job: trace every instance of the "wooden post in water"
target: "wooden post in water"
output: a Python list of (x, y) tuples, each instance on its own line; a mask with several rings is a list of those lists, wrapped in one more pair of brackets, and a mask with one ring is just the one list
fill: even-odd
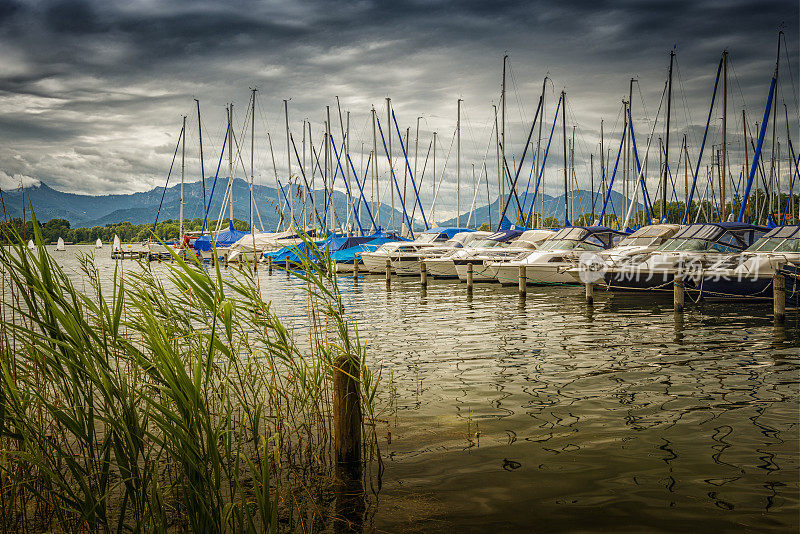
[(783, 323), (785, 320), (785, 277), (777, 269), (773, 279), (773, 297), (774, 319), (776, 323)]
[(391, 282), (391, 262), (389, 258), (386, 259), (385, 269), (386, 285), (389, 286)]
[(354, 257), (353, 266), (353, 278), (356, 279), (358, 278), (359, 274), (358, 259)]
[(585, 287), (585, 295), (587, 304), (591, 305), (593, 304), (594, 296), (594, 286), (592, 282), (586, 282)]
[(519, 296), (523, 299), (526, 295), (526, 287), (527, 283), (526, 276), (526, 269), (525, 265), (520, 265), (518, 273), (518, 288)]
[(273, 260), (271, 256), (268, 256), (268, 274), (271, 275), (272, 275), (273, 271)]
[(359, 477), (361, 465), (361, 448), (362, 415), (358, 377), (360, 376), (358, 359), (353, 356), (342, 355), (334, 361), (333, 377), (334, 399), (333, 416), (335, 458), (338, 465), (346, 468), (352, 473)]
[(420, 281), (421, 285), (423, 288), (427, 287), (427, 268), (426, 264), (424, 260), (423, 259), (420, 263)]
[(473, 287), (474, 283), (473, 278), (473, 264), (468, 262), (467, 267), (467, 281), (466, 279), (467, 287), (467, 292), (470, 293), (473, 291)]
[(685, 283), (683, 275), (675, 273), (674, 278), (673, 284), (674, 288), (674, 312), (684, 312)]

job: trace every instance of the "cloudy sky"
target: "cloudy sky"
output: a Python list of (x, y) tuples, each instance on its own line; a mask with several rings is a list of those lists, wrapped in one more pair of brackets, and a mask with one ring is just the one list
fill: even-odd
[[(509, 54), (507, 110), (507, 156), (518, 162), (546, 74), (544, 140), (546, 144), (558, 94), (567, 92), (567, 129), (575, 128), (575, 168), (580, 186), (589, 186), (589, 154), (599, 155), (600, 121), (604, 121), (606, 149), (616, 149), (621, 129), (621, 100), (628, 97), (630, 78), (635, 78), (632, 109), (641, 153), (656, 114), (667, 74), (670, 49), (676, 50), (673, 91), (672, 166), (684, 133), (688, 134), (690, 155), (696, 159), (721, 51), (729, 50), (729, 101), (731, 165), (741, 168), (741, 110), (746, 109), (750, 130), (760, 121), (775, 61), (778, 28), (784, 29), (786, 49), (781, 64), (780, 111), (785, 101), (793, 135), (798, 132), (798, 1), (645, 1), (419, 1), (413, 2), (233, 1), (0, 0), (0, 186), (7, 188), (40, 180), (59, 190), (95, 194), (140, 191), (164, 184), (178, 137), (182, 115), (187, 115), (187, 173), (191, 180), (199, 179), (196, 97), (202, 108), (206, 175), (213, 175), (225, 130), (225, 104), (233, 102), (237, 135), (242, 135), (251, 86), (257, 88), (255, 182), (272, 185), (275, 180), (266, 132), (271, 133), (279, 177), (286, 178), (286, 143), (282, 100), (289, 99), (290, 130), (300, 146), (304, 119), (310, 120), (315, 145), (319, 146), (326, 106), (330, 106), (335, 139), (341, 139), (336, 96), (345, 115), (350, 112), (351, 150), (356, 168), (364, 164), (372, 144), (370, 109), (375, 106), (386, 130), (386, 97), (390, 97), (403, 133), (409, 128), (413, 146), (418, 116), (420, 169), (434, 130), (438, 132), (437, 173), (441, 172), (455, 131), (457, 99), (462, 98), (462, 152), (462, 196), (471, 198), (473, 163), (479, 178), (494, 123), (492, 105), (499, 101), (503, 54)], [(560, 194), (559, 169), (564, 168), (559, 123), (546, 167), (546, 191)], [(455, 196), (455, 153), (453, 149), (440, 193), (443, 211)], [(493, 143), (486, 161), (492, 188), (498, 187)], [(709, 145), (719, 144), (720, 107), (713, 114)], [(379, 171), (385, 175), (386, 159), (379, 139)], [(656, 137), (664, 135), (663, 109), (655, 127)], [(785, 154), (786, 120), (777, 123)], [(249, 140), (242, 156), (249, 166)]]

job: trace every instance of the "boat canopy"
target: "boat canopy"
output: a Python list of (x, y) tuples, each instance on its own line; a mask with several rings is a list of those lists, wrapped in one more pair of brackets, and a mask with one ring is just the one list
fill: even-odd
[(513, 229), (509, 228), (495, 232), (485, 237), (485, 239), (500, 242), (506, 242), (511, 240), (517, 237), (522, 235), (525, 231), (518, 229)]
[(355, 259), (356, 255), (362, 252), (369, 252), (374, 251), (383, 245), (388, 243), (397, 242), (396, 237), (377, 237), (366, 242), (347, 248), (343, 248), (331, 253), (331, 260), (342, 264), (352, 263)]
[(659, 247), (658, 251), (697, 251), (712, 250), (731, 253), (739, 252), (747, 248), (769, 231), (766, 227), (736, 222), (724, 222), (722, 223), (702, 223), (688, 225)]
[[(217, 247), (226, 247), (235, 243), (245, 236), (251, 234), (248, 232), (235, 230), (231, 221), (228, 229), (218, 232), (214, 236), (214, 242)], [(212, 249), (212, 236), (208, 234), (195, 239), (193, 246), (195, 250), (208, 251)]]
[(450, 239), (458, 233), (465, 232), (474, 232), (475, 230), (467, 228), (449, 227), (435, 227), (424, 231), (420, 234), (435, 234), (444, 235), (446, 239)]
[(796, 252), (800, 251), (800, 226), (780, 226), (771, 230), (748, 248), (748, 252)]

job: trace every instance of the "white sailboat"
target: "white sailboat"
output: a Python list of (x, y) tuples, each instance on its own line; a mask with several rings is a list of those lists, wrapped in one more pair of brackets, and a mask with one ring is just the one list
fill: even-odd
[(33, 250), (36, 248), (34, 243), (33, 240), (29, 240), (27, 246), (29, 250)]
[(103, 246), (103, 244), (100, 238), (99, 237), (96, 241), (95, 246), (96, 249), (101, 249)]
[(118, 235), (116, 233), (114, 236), (112, 248), (112, 252), (119, 252), (121, 249), (121, 241)]
[(65, 251), (65, 245), (64, 241), (62, 237), (59, 237), (57, 243), (55, 250), (58, 251)]

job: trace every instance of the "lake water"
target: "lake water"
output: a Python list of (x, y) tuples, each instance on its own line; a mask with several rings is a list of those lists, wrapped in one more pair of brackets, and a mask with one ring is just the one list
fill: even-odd
[[(585, 305), (582, 287), (530, 287), (522, 305), (514, 288), (477, 284), (471, 299), (460, 282), (430, 280), (427, 290), (421, 290), (418, 279), (393, 279), (389, 290), (382, 276), (364, 276), (357, 282), (343, 275), (339, 280), (347, 310), (357, 320), (362, 337), (368, 342), (369, 366), (381, 370), (387, 390), (396, 388), (397, 410), (376, 425), (385, 467), (381, 486), (367, 520), (367, 530), (420, 532), (551, 531), (724, 531), (741, 530), (791, 532), (798, 531), (798, 448), (800, 337), (797, 312), (790, 312), (785, 327), (773, 326), (770, 306), (690, 303), (684, 315), (674, 315), (670, 295), (618, 295), (596, 290), (594, 307)], [(299, 282), (279, 273), (269, 276), (261, 270), (264, 297), (272, 299), (278, 312), (300, 328), (305, 320), (305, 296)], [(70, 247), (58, 259), (70, 270), (76, 265)], [(105, 248), (98, 256), (102, 266), (113, 267)]]

